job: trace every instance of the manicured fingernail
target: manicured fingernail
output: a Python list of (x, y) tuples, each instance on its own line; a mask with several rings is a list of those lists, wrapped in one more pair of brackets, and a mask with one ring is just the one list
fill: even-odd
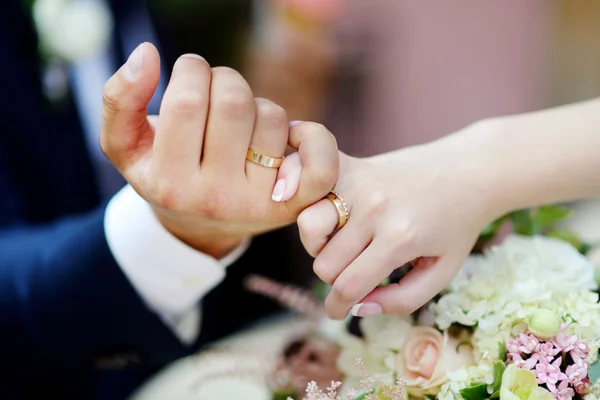
[(295, 121), (290, 121), (289, 124), (290, 127), (292, 127), (296, 125), (297, 125), (303, 121), (297, 120), (293, 120)]
[(364, 303), (360, 303), (353, 306), (350, 313), (354, 316), (364, 317), (369, 316), (381, 315), (383, 311), (381, 306), (377, 303), (371, 302)]
[(285, 191), (286, 183), (284, 179), (279, 179), (276, 183), (272, 195), (272, 199), (277, 202), (281, 201), (283, 197)]
[(139, 45), (132, 53), (129, 57), (125, 65), (124, 71), (126, 75), (129, 79), (133, 79), (138, 76), (142, 69), (143, 63), (143, 46)]

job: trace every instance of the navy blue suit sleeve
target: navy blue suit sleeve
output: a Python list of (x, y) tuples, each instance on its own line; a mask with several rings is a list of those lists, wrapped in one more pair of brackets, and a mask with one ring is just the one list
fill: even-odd
[(184, 355), (186, 350), (158, 316), (149, 311), (131, 286), (112, 256), (105, 239), (103, 227), (104, 208), (82, 216), (66, 219), (40, 227), (17, 227), (0, 229), (0, 333), (11, 340), (0, 340), (0, 372), (4, 369), (10, 374), (20, 370), (25, 373), (46, 364), (76, 366), (102, 362), (102, 356), (120, 348), (134, 349), (139, 356), (138, 363), (159, 365)]

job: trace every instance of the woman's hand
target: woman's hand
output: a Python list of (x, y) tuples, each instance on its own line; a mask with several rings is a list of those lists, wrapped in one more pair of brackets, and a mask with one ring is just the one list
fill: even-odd
[[(330, 200), (322, 200), (302, 212), (298, 219), (302, 241), (309, 252), (315, 257), (314, 270), (321, 279), (333, 285), (325, 305), (330, 317), (344, 318), (351, 307), (355, 315), (392, 314), (408, 314), (424, 304), (449, 284), (471, 249), (481, 230), (496, 217), (513, 210), (600, 196), (600, 158), (597, 153), (600, 146), (600, 98), (531, 113), (484, 120), (435, 142), (365, 159), (356, 159), (341, 154), (339, 179), (335, 190), (343, 195), (350, 210), (350, 217), (346, 225), (331, 237), (339, 218)], [(395, 269), (412, 260), (414, 267), (399, 283), (376, 288)], [(291, 158), (279, 170), (278, 179), (297, 176), (300, 168), (297, 157)], [(294, 188), (290, 183), (280, 198), (286, 200), (293, 196)]]
[[(465, 143), (457, 137), (449, 137), (439, 141), (370, 158), (358, 159), (341, 154), (340, 175), (335, 190), (343, 196), (350, 210), (350, 219), (335, 235), (331, 236), (338, 222), (338, 215), (329, 199), (322, 200), (302, 212), (298, 219), (302, 242), (310, 254), (315, 257), (314, 272), (324, 281), (333, 286), (324, 304), (330, 317), (338, 319), (346, 317), (350, 309), (357, 315), (392, 314), (409, 314), (424, 304), (448, 285), (471, 250), (480, 232), (496, 215), (504, 212), (494, 207), (493, 185), (477, 178), (482, 165), (469, 161), (469, 154), (465, 153)], [(394, 270), (411, 261), (414, 267), (399, 283), (377, 288)], [(293, 159), (281, 168), (279, 177), (289, 174), (300, 166), (292, 167)], [(294, 191), (290, 188), (284, 199), (291, 197)]]

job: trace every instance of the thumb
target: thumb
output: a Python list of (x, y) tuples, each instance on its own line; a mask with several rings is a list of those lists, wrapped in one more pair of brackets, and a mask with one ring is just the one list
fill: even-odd
[(130, 167), (145, 149), (150, 149), (152, 145), (152, 130), (146, 115), (146, 109), (157, 87), (160, 77), (160, 58), (157, 50), (151, 43), (143, 43), (135, 49), (126, 62), (109, 80), (106, 84), (103, 91), (103, 120), (101, 134), (101, 147), (105, 154), (118, 169), (123, 173)]

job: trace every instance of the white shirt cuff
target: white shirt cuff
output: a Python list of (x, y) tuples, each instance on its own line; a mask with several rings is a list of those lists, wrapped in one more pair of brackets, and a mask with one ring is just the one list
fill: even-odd
[(221, 260), (217, 260), (190, 247), (179, 240), (164, 228), (156, 217), (148, 203), (139, 196), (128, 184), (112, 198), (107, 207), (104, 222), (105, 233), (108, 245), (115, 259), (135, 289), (151, 310), (156, 312), (183, 342), (190, 343), (198, 336), (200, 319), (198, 301), (221, 282), (225, 276), (225, 268), (237, 260), (246, 251), (250, 241), (246, 241)]

